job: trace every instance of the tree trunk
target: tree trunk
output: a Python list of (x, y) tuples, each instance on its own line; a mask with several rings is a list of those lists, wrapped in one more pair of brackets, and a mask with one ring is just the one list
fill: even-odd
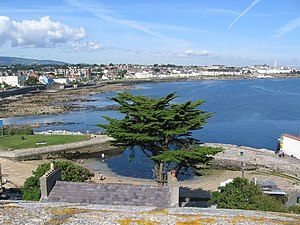
[(164, 163), (161, 161), (155, 161), (154, 174), (155, 172), (154, 176), (155, 174), (155, 178), (158, 183), (163, 185), (164, 181)]

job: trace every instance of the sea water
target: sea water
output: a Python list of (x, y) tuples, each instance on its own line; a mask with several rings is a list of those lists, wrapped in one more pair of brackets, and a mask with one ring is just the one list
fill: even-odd
[[(206, 111), (215, 113), (212, 117), (208, 119), (208, 123), (204, 125), (203, 129), (193, 132), (193, 136), (205, 142), (227, 143), (265, 149), (276, 150), (277, 140), (282, 133), (288, 133), (294, 135), (300, 135), (300, 79), (256, 79), (254, 80), (218, 80), (196, 81), (144, 84), (136, 85), (137, 89), (129, 91), (132, 93), (156, 98), (164, 96), (172, 92), (176, 92), (177, 98), (172, 102), (179, 103), (186, 101), (207, 100), (199, 108)], [(103, 115), (122, 119), (123, 115), (116, 111), (81, 110), (55, 115), (48, 115), (10, 118), (4, 119), (4, 124), (44, 123), (48, 124), (34, 130), (63, 130), (87, 132), (88, 133), (103, 131), (95, 124), (107, 122), (102, 117)], [(122, 155), (108, 159), (106, 162), (109, 168), (121, 175), (152, 178), (152, 163), (143, 154), (138, 151), (135, 152), (135, 159), (130, 162), (128, 161), (129, 151), (125, 151)], [(106, 93), (86, 97), (95, 101), (82, 103), (83, 104), (98, 107), (105, 107), (115, 104), (107, 98), (117, 95), (115, 93)], [(51, 122), (63, 122), (63, 125), (52, 125)]]

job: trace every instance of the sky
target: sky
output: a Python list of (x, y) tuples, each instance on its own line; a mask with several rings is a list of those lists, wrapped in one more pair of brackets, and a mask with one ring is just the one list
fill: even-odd
[(46, 0), (0, 0), (0, 56), (24, 57), (25, 58), (58, 60), (70, 63), (79, 63), (102, 64), (113, 63), (150, 64), (207, 65), (248, 66), (260, 64), (266, 64), (273, 66), (276, 59), (278, 66), (300, 66), (300, 0), (151, 0)]

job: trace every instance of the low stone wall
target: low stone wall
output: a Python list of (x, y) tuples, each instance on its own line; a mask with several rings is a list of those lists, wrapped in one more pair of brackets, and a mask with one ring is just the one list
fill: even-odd
[(0, 98), (2, 98), (18, 95), (25, 94), (32, 91), (43, 90), (47, 89), (46, 88), (45, 86), (39, 86), (37, 87), (29, 87), (14, 89), (0, 92)]

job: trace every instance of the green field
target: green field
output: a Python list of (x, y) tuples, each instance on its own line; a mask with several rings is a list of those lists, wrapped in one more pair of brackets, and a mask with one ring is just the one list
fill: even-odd
[[(11, 136), (0, 136), (0, 149), (7, 150), (11, 150), (27, 148), (35, 148), (54, 145), (64, 144), (83, 141), (87, 140), (90, 138), (88, 136), (80, 135), (15, 135)], [(39, 144), (41, 145), (35, 144), (38, 142), (46, 142), (46, 144)]]

